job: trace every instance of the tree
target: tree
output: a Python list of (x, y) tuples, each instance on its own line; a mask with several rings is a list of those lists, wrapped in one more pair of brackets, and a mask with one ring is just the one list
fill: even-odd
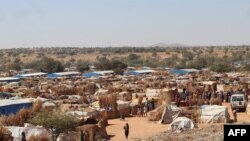
[(81, 60), (78, 60), (77, 65), (76, 63), (77, 69), (78, 71), (82, 72), (86, 71), (90, 69), (89, 67), (89, 63), (85, 61)]
[(66, 133), (73, 130), (77, 127), (78, 123), (78, 122), (73, 116), (65, 115), (60, 113), (56, 113), (51, 111), (41, 111), (43, 112), (36, 113), (36, 114), (30, 121), (31, 124), (43, 126), (45, 128), (49, 131), (53, 140), (53, 141), (57, 141), (56, 140), (60, 134), (61, 133)]
[(13, 62), (13, 64), (12, 62), (9, 66), (9, 69), (20, 71), (21, 69), (22, 62), (21, 62), (20, 58), (15, 58)]
[(119, 74), (122, 75), (124, 71), (127, 67), (127, 64), (126, 64), (119, 60), (113, 60), (111, 61), (112, 65), (113, 68), (111, 69), (113, 69), (115, 74)]
[(225, 64), (219, 63), (221, 64), (215, 64), (210, 67), (211, 70), (217, 72), (228, 72), (232, 71), (232, 67), (226, 64)]
[(131, 66), (142, 66), (143, 65), (143, 61), (141, 60), (141, 56), (137, 55), (132, 53), (133, 54), (129, 54), (127, 58), (127, 63)]

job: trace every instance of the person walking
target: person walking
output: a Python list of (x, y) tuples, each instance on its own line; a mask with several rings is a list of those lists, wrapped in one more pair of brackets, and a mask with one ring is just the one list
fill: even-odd
[(22, 132), (21, 135), (21, 141), (27, 141), (26, 138), (25, 132)]
[(152, 108), (153, 111), (155, 108), (155, 103), (154, 98), (152, 98), (151, 102)]
[(129, 131), (129, 124), (127, 122), (124, 127), (123, 127), (126, 139), (128, 139)]
[(86, 141), (85, 138), (86, 138), (85, 133), (84, 134), (82, 130), (81, 129), (80, 136), (80, 141)]

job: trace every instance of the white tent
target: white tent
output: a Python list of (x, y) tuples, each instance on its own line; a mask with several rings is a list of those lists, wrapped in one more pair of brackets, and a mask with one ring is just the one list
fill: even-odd
[(229, 120), (229, 115), (228, 110), (226, 106), (212, 105), (203, 105), (202, 107), (201, 105), (201, 109), (200, 122), (203, 123), (227, 123)]
[(180, 117), (176, 118), (171, 124), (170, 123), (169, 130), (175, 131), (176, 130), (184, 130), (191, 129), (195, 128), (195, 125), (192, 120), (186, 117)]
[(25, 126), (24, 127), (12, 126), (7, 126), (6, 128), (11, 132), (13, 137), (14, 137), (14, 141), (20, 141), (21, 139), (21, 133), (24, 132), (25, 132), (26, 136), (27, 139), (31, 137), (32, 135), (35, 136), (48, 135), (49, 137), (49, 132), (44, 128), (40, 126), (36, 126), (29, 124), (25, 124)]
[(180, 108), (175, 105), (166, 105), (163, 111), (162, 117), (161, 118), (159, 122), (163, 124), (168, 124), (170, 123), (175, 119), (181, 114), (181, 108)]

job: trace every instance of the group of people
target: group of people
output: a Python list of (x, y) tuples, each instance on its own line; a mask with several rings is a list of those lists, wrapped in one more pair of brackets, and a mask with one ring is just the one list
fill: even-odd
[(151, 101), (147, 100), (149, 99), (147, 97), (144, 104), (139, 106), (137, 109), (137, 116), (140, 117), (147, 117), (147, 112), (150, 110), (154, 110), (155, 108), (155, 102), (153, 97)]

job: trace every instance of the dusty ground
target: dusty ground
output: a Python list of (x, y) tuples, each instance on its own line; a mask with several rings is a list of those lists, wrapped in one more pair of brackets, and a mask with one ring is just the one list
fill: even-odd
[[(167, 131), (169, 124), (163, 125), (156, 122), (152, 122), (148, 121), (148, 119), (144, 117), (129, 117), (131, 118), (126, 118), (126, 121), (120, 121), (120, 119), (117, 119), (109, 120), (109, 126), (107, 126), (107, 131), (110, 136), (110, 140), (113, 141), (124, 141), (126, 140), (124, 134), (123, 127), (127, 121), (128, 124), (129, 122), (130, 128), (129, 138), (128, 141), (133, 141), (137, 139), (143, 139), (148, 138), (152, 136), (156, 135), (161, 132)], [(238, 122), (250, 122), (250, 116), (248, 115), (244, 112), (240, 112), (236, 115), (238, 115)], [(230, 107), (229, 103), (223, 103), (224, 106), (225, 104), (228, 108), (229, 114), (230, 114), (230, 118), (233, 119), (232, 111)], [(198, 124), (198, 126), (201, 130), (203, 128), (207, 128), (209, 129), (211, 124)], [(221, 124), (217, 126), (224, 126)]]
[(129, 137), (128, 141), (133, 141), (134, 139), (141, 138), (147, 138), (156, 134), (160, 132), (166, 131), (168, 127), (168, 125), (165, 125), (159, 124), (155, 122), (150, 122), (144, 117), (129, 117), (131, 118), (126, 118), (125, 121), (120, 121), (120, 119), (116, 119), (110, 120), (108, 122), (110, 125), (106, 128), (108, 133), (111, 137), (110, 140), (113, 141), (123, 141), (127, 140), (125, 138), (123, 127), (124, 126), (126, 122), (130, 125), (130, 130)]

